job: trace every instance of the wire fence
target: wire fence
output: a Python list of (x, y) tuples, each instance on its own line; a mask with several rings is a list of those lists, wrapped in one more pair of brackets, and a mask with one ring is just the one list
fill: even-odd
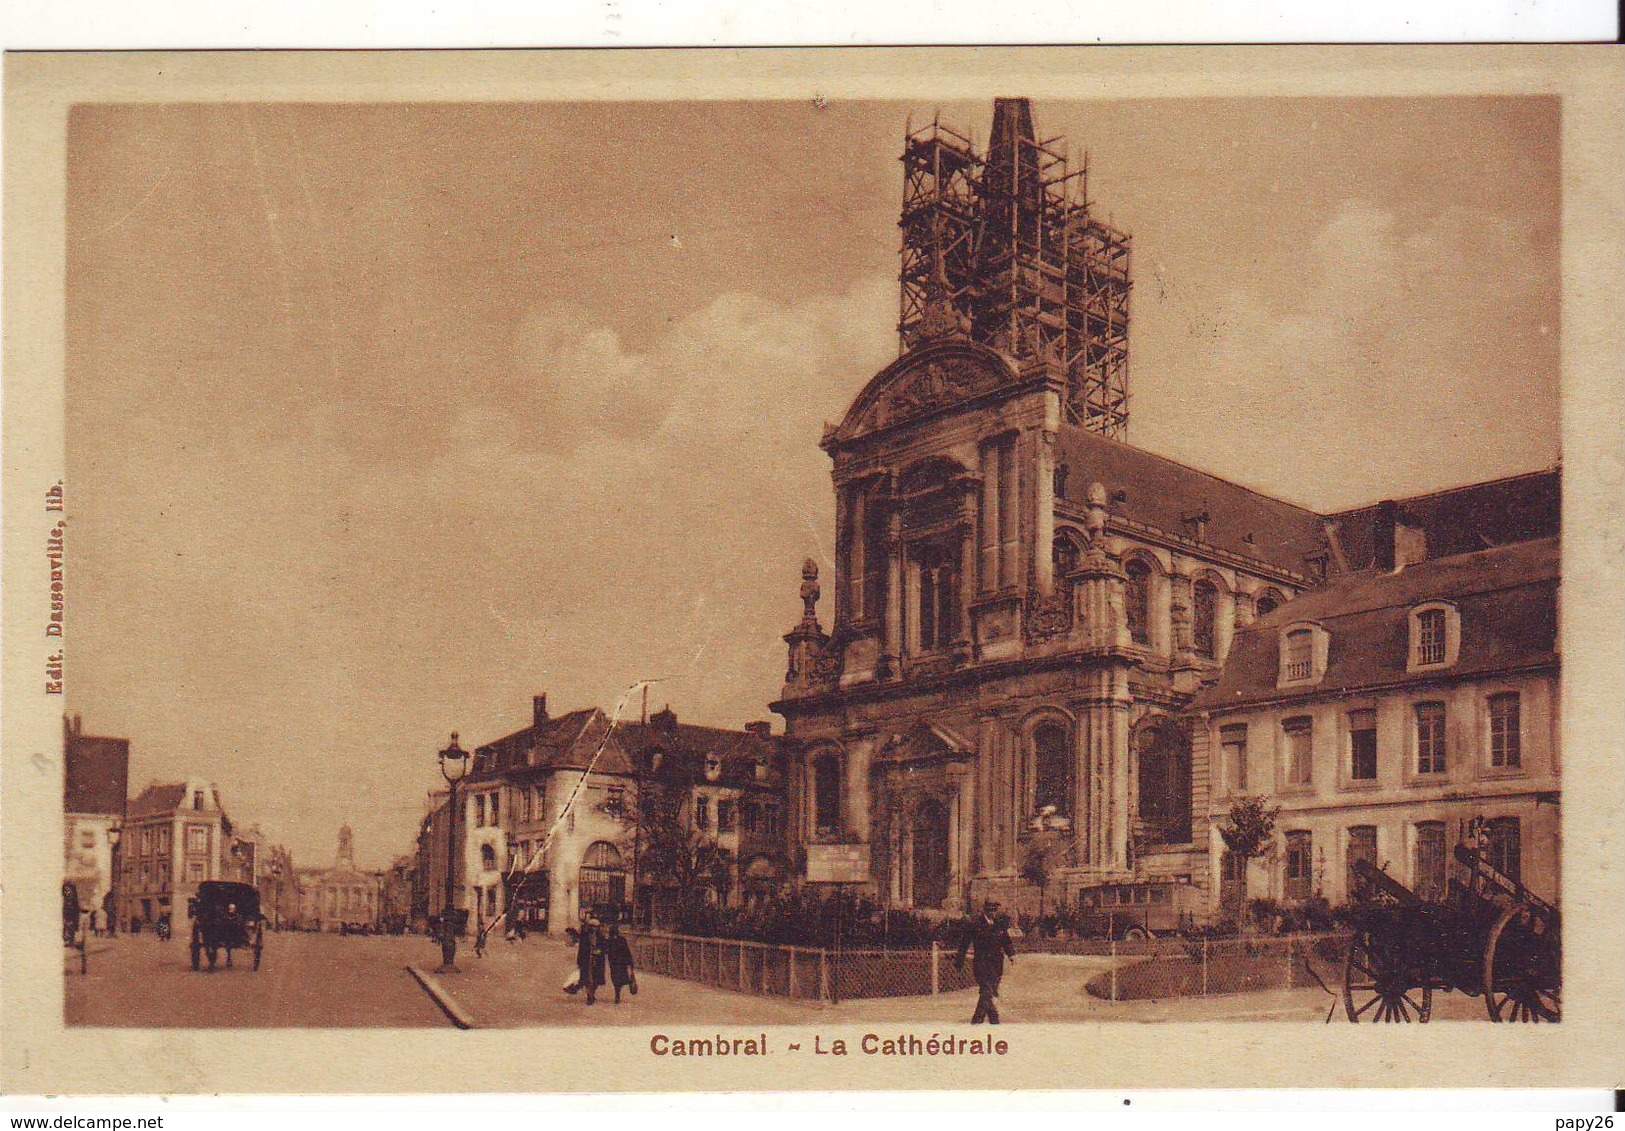
[(1061, 952), (1094, 954), (1105, 959), (1107, 968), (1091, 976), (1085, 987), (1092, 996), (1109, 1001), (1151, 1000), (1184, 997), (1208, 997), (1271, 990), (1318, 988), (1334, 994), (1341, 983), (1348, 942), (1347, 934), (1329, 934), (1119, 942), (1099, 940), (1043, 940), (1103, 948)]
[(637, 968), (643, 972), (674, 977), (747, 993), (814, 1001), (834, 1002), (847, 999), (924, 995), (955, 991), (974, 985), (967, 962), (965, 970), (955, 969), (954, 952), (938, 943), (916, 950), (810, 948), (731, 939), (707, 938), (651, 931), (629, 934)]
[[(629, 936), (638, 970), (740, 992), (820, 1002), (938, 994), (974, 986), (968, 961), (963, 970), (955, 966), (956, 947), (938, 941), (919, 949), (838, 949), (794, 946), (641, 930)], [(1347, 934), (1223, 938), (1157, 938), (1142, 940), (1028, 937), (1016, 941), (1017, 954), (1054, 954), (1093, 960), (1079, 965), (1087, 993), (1106, 1002), (1213, 996), (1282, 989), (1320, 988), (1335, 993), (1342, 980)]]

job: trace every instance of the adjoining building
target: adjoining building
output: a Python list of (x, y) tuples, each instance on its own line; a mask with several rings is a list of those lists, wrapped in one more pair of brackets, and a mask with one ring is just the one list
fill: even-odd
[(381, 899), (382, 877), (377, 872), (358, 869), (354, 859), (353, 831), (346, 823), (339, 831), (334, 863), (330, 868), (304, 868), (297, 871), (299, 895), (299, 922), (303, 929), (336, 932), (359, 928), (372, 929), (378, 925)]
[[(585, 915), (650, 922), (668, 917), (681, 894), (671, 875), (644, 863), (653, 857), (662, 833), (694, 838), (716, 861), (698, 895), (711, 905), (734, 905), (780, 891), (791, 871), (784, 813), (782, 751), (765, 721), (737, 730), (680, 724), (668, 707), (644, 721), (620, 722), (595, 707), (551, 717), (545, 694), (533, 697), (531, 725), (475, 748), (472, 768), (460, 788), (454, 850), (459, 908), (468, 911), (471, 931), (506, 917), (533, 930), (561, 930)], [(412, 881), (413, 919), (426, 925), (438, 919), (444, 902), (449, 831), (444, 793), (434, 794), (420, 828)]]
[[(1482, 818), (1489, 863), (1547, 900), (1557, 899), (1560, 883), (1559, 637), (1560, 545), (1557, 532), (1560, 474), (1551, 471), (1408, 499), (1333, 517), (1331, 528), (1352, 571), (1242, 630), (1218, 681), (1194, 700), (1197, 758), (1210, 766), (1209, 845), (1215, 907), (1233, 916), (1248, 897), (1345, 902), (1354, 861), (1369, 860), (1426, 897), (1441, 897), (1468, 824)], [(1218, 833), (1231, 804), (1248, 795), (1265, 795), (1281, 808), (1270, 852), (1249, 864), (1231, 856)]]
[(84, 735), (80, 716), (64, 717), (64, 881), (74, 884), (82, 909), (94, 913), (98, 929), (107, 925), (116, 912), (113, 902), (118, 853), (111, 834), (123, 824), (127, 802), (130, 743), (129, 739)]
[(234, 829), (215, 786), (200, 778), (190, 778), (180, 783), (152, 783), (129, 803), (119, 846), (122, 873), (117, 893), (120, 926), (128, 930), (134, 921), (149, 929), (166, 919), (177, 936), (189, 929), (188, 904), (201, 882), (240, 878), (239, 863), (229, 854)]

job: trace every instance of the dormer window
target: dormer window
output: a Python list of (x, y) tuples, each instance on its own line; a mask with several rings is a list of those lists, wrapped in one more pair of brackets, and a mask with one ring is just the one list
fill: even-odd
[(1312, 622), (1298, 622), (1281, 629), (1279, 651), (1278, 686), (1317, 683), (1325, 676), (1329, 651), (1329, 636), (1321, 626)]
[(1415, 607), (1410, 614), (1409, 649), (1408, 671), (1440, 669), (1455, 664), (1459, 652), (1460, 636), (1460, 623), (1456, 608), (1447, 602), (1435, 602)]
[(719, 756), (712, 754), (708, 754), (705, 759), (704, 775), (708, 781), (716, 781), (720, 778), (722, 770), (722, 762)]
[(1286, 658), (1285, 679), (1291, 682), (1311, 679), (1313, 666), (1312, 658), (1313, 642), (1312, 633), (1307, 629), (1300, 629), (1288, 633), (1286, 637)]

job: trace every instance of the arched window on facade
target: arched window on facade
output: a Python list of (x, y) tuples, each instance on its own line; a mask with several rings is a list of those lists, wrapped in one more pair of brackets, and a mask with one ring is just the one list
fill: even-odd
[(1077, 569), (1080, 563), (1080, 551), (1072, 539), (1063, 534), (1055, 536), (1052, 550), (1053, 572), (1055, 578), (1058, 582)]
[(1193, 635), (1195, 650), (1199, 656), (1211, 659), (1217, 656), (1216, 630), (1218, 599), (1218, 588), (1210, 581), (1204, 579), (1196, 582), (1193, 591)]
[(839, 834), (841, 830), (841, 767), (839, 754), (828, 752), (813, 757), (812, 766), (814, 835), (831, 836)]
[(1151, 644), (1150, 624), (1151, 568), (1141, 559), (1131, 559), (1125, 567), (1127, 581), (1125, 591), (1125, 608), (1127, 623), (1133, 643), (1144, 645)]
[(1143, 825), (1146, 844), (1189, 844), (1192, 835), (1191, 754), (1189, 745), (1182, 731), (1171, 723), (1164, 722), (1144, 727), (1136, 737), (1135, 746), (1138, 759), (1138, 815)]
[(916, 563), (919, 573), (917, 610), (920, 648), (924, 651), (948, 647), (957, 637), (959, 624), (958, 573), (958, 548), (942, 545), (930, 545), (917, 551)]
[(494, 847), (488, 843), (481, 846), (481, 867), (485, 870), (493, 870), (497, 868), (496, 853)]
[(1257, 596), (1255, 604), (1256, 616), (1261, 618), (1278, 609), (1282, 602), (1280, 595), (1275, 590), (1267, 590)]
[(909, 577), (914, 592), (904, 611), (911, 620), (908, 637), (922, 652), (945, 648), (957, 640), (962, 622), (960, 587), (961, 540), (966, 536), (961, 524), (963, 491), (962, 468), (948, 460), (930, 460), (909, 469), (899, 479), (899, 501)]
[(606, 841), (597, 841), (590, 845), (584, 855), (579, 872), (578, 883), (581, 911), (615, 917), (626, 902), (627, 879), (619, 848)]
[(1032, 810), (1035, 816), (1049, 809), (1056, 816), (1070, 816), (1073, 809), (1073, 758), (1067, 729), (1059, 723), (1045, 722), (1034, 728), (1031, 739), (1031, 767), (1033, 787)]

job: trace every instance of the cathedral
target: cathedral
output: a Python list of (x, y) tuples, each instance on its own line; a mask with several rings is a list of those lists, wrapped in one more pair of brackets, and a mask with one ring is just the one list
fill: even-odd
[[(899, 358), (872, 378), (824, 438), (837, 499), (837, 558), (832, 579), (804, 567), (804, 618), (787, 636), (789, 666), (779, 702), (794, 759), (789, 789), (798, 877), (863, 886), (887, 906), (957, 912), (989, 896), (1021, 908), (1036, 900), (1031, 858), (1044, 845), (1043, 883), (1056, 901), (1103, 882), (1156, 877), (1209, 886), (1205, 768), (1193, 762), (1191, 725), (1180, 714), (1200, 688), (1216, 679), (1236, 632), (1326, 577), (1331, 555), (1322, 517), (1127, 444), (1130, 239), (1093, 216), (1083, 169), (1073, 170), (1055, 144), (1038, 139), (1026, 99), (998, 99), (986, 152), (936, 121), (905, 140)], [(827, 631), (816, 606), (826, 588), (834, 600)]]

